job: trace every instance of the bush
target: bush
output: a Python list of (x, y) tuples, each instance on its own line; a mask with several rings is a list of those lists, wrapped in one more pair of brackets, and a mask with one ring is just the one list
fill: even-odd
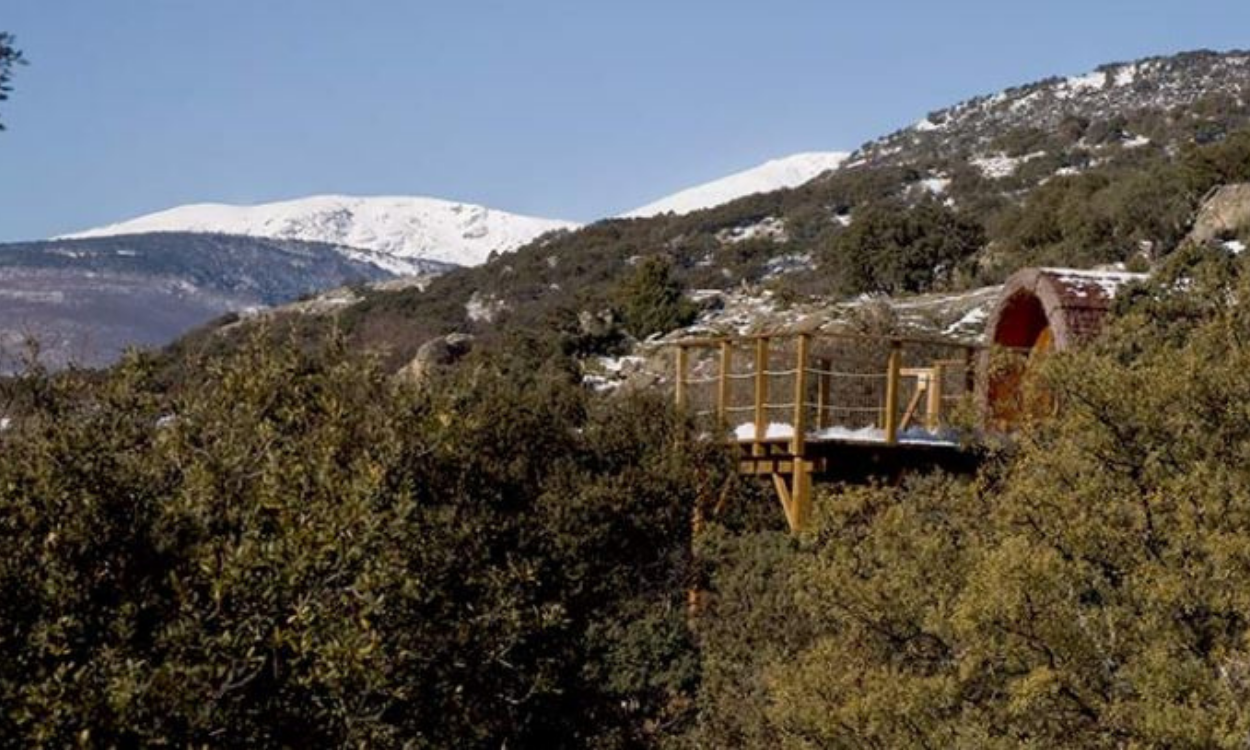
[(550, 368), (480, 362), (420, 393), (394, 383), (375, 362), (349, 354), (339, 342), (308, 350), (257, 336), (240, 350), (184, 368), (194, 380), (163, 388), (152, 363), (134, 358), (101, 379), (35, 376), (7, 383), (20, 407), (0, 439), (0, 661), (0, 746), (148, 745), (501, 747), (649, 746), (686, 724), (700, 669), (685, 624), (685, 593), (691, 574), (689, 510), (729, 474), (717, 449), (687, 441), (687, 427), (660, 398), (604, 399), (592, 396)]

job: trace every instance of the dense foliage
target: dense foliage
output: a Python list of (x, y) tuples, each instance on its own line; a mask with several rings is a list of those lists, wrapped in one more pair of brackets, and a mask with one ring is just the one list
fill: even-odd
[(310, 354), (295, 346), (272, 348), (259, 337), (237, 352), (200, 363), (192, 380), (173, 389), (160, 385), (150, 363), (132, 359), (102, 378), (32, 375), (4, 385), (11, 422), (0, 438), (0, 739), (1, 746), (138, 745), (512, 747), (612, 747), (650, 744), (688, 722), (699, 665), (686, 622), (685, 593), (692, 578), (689, 513), (702, 495), (720, 491), (727, 475), (719, 454), (698, 446), (664, 402), (645, 397), (607, 401), (589, 396), (556, 366), (479, 362), (457, 377), (417, 393), (333, 343)]
[(976, 482), (922, 476), (901, 487), (860, 487), (829, 493), (817, 503), (823, 521), (797, 544), (770, 534), (713, 533), (707, 541), (716, 606), (702, 622), (704, 676), (696, 737), (704, 747), (1245, 747), (1250, 728), (1250, 461), (1250, 348), (1250, 275), (1243, 260), (1193, 250), (1177, 258), (1155, 281), (1129, 296), (1113, 333), (1095, 348), (1056, 357), (1045, 382), (1063, 405), (1060, 417), (1026, 430), (1016, 451), (999, 457)]

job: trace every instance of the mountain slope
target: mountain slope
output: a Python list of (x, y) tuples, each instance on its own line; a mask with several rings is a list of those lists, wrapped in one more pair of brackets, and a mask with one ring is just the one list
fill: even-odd
[(518, 215), (479, 206), (421, 197), (357, 197), (328, 195), (255, 205), (196, 204), (177, 207), (122, 222), (66, 235), (64, 239), (161, 232), (215, 233), (319, 242), (371, 251), (377, 255), (365, 259), (393, 273), (410, 273), (410, 261), (421, 258), (460, 265), (478, 265), (494, 253), (508, 252), (548, 232), (577, 226), (569, 222)]
[(798, 154), (770, 161), (758, 166), (700, 185), (689, 188), (623, 214), (622, 218), (646, 218), (668, 213), (683, 214), (720, 205), (745, 196), (793, 187), (804, 183), (825, 172), (837, 169), (850, 154), (844, 152), (814, 152)]
[[(959, 104), (913, 127), (864, 146), (843, 166), (793, 188), (748, 195), (704, 210), (629, 220), (608, 220), (536, 241), (492, 262), (447, 273), (423, 289), (365, 291), (361, 302), (336, 309), (335, 323), (363, 348), (384, 348), (398, 365), (429, 337), (459, 331), (506, 340), (518, 330), (563, 336), (564, 346), (584, 351), (611, 337), (593, 333), (619, 301), (621, 283), (640, 258), (659, 255), (669, 262), (674, 277), (689, 289), (742, 289), (749, 295), (771, 288), (781, 300), (836, 304), (857, 293), (879, 291), (877, 276), (896, 273), (918, 291), (940, 292), (992, 285), (1023, 265), (1090, 266), (1120, 262), (1151, 263), (1173, 252), (1186, 235), (1203, 195), (1216, 185), (1250, 180), (1250, 58), (1242, 54), (1199, 52), (1112, 66), (1098, 73), (1071, 79), (1054, 78)], [(927, 262), (929, 250), (955, 245), (954, 261)], [(891, 243), (905, 245), (915, 267), (903, 266)], [(1058, 112), (1024, 115), (1041, 101)], [(862, 282), (852, 272), (867, 269), (874, 277)], [(955, 321), (937, 320), (940, 329)], [(298, 325), (314, 324), (304, 315)]]
[(220, 235), (165, 233), (0, 245), (0, 374), (11, 368), (29, 336), (39, 339), (43, 363), (54, 368), (71, 363), (92, 366), (112, 362), (126, 346), (158, 346), (223, 314), (287, 302), (305, 294), (349, 283), (391, 278), (372, 263), (344, 258), (343, 248), (320, 243)]

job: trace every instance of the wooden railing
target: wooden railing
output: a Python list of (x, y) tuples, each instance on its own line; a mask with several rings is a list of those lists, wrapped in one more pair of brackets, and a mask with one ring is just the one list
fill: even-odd
[[(948, 422), (954, 404), (970, 400), (974, 389), (979, 347), (962, 342), (920, 337), (876, 337), (853, 334), (798, 333), (695, 339), (676, 342), (676, 402), (742, 443), (750, 443), (754, 454), (763, 455), (769, 443), (789, 442), (792, 455), (803, 455), (807, 440), (867, 439), (892, 445), (919, 431), (937, 434)], [(750, 366), (735, 366), (746, 359)]]

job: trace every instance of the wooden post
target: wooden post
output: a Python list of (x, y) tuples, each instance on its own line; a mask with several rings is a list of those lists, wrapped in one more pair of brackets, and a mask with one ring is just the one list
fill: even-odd
[(830, 417), (831, 390), (832, 376), (830, 372), (833, 368), (830, 358), (817, 358), (818, 365), (821, 372), (818, 377), (817, 398), (817, 427), (822, 430), (831, 426)]
[(765, 336), (757, 339), (755, 362), (755, 382), (754, 395), (755, 399), (754, 422), (755, 429), (753, 451), (754, 455), (761, 456), (765, 454), (765, 448), (763, 442), (766, 436), (768, 423), (766, 405), (768, 397), (768, 380), (769, 340)]
[(675, 393), (676, 405), (679, 410), (686, 407), (687, 394), (686, 391), (686, 374), (688, 366), (688, 353), (687, 348), (683, 345), (679, 344), (677, 349), (676, 360), (676, 380)]
[(942, 399), (942, 390), (945, 368), (944, 364), (936, 361), (930, 371), (927, 387), (926, 422), (926, 429), (930, 432), (934, 432), (939, 429), (941, 421)]
[(885, 442), (890, 445), (896, 444), (898, 428), (898, 408), (901, 361), (901, 342), (892, 339), (890, 353), (887, 364), (884, 424)]
[(729, 428), (728, 411), (730, 392), (730, 376), (732, 369), (732, 345), (730, 341), (726, 340), (720, 343), (720, 367), (717, 398), (717, 407), (718, 421), (721, 429)]
[(964, 365), (965, 369), (964, 378), (965, 393), (970, 394), (975, 392), (976, 384), (976, 369), (977, 351), (975, 347), (967, 346), (964, 351)]
[(810, 335), (802, 332), (798, 337), (797, 342), (796, 362), (794, 386), (794, 402), (793, 433), (791, 451), (797, 463), (805, 453), (805, 441), (807, 428), (806, 409), (806, 395), (807, 375)]

